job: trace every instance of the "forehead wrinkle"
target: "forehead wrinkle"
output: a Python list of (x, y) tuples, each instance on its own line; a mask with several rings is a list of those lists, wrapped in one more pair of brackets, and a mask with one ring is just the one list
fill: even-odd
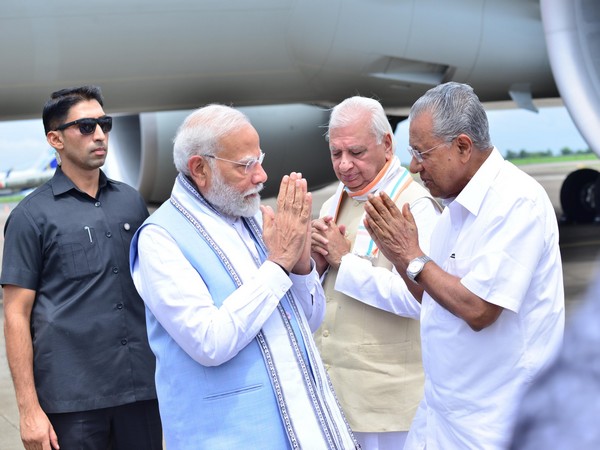
[(367, 150), (369, 146), (364, 144), (349, 144), (351, 145), (346, 145), (340, 146), (330, 145), (330, 150), (336, 150), (340, 151), (347, 150)]

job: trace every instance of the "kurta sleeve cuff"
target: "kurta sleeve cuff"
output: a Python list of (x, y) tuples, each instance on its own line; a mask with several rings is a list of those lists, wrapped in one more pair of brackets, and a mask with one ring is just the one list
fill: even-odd
[(290, 274), (290, 278), (293, 282), (292, 290), (296, 299), (298, 299), (308, 321), (311, 331), (316, 331), (320, 325), (324, 317), (325, 311), (325, 296), (316, 269), (316, 265), (311, 257), (311, 273), (304, 275), (294, 274)]
[(263, 263), (258, 272), (258, 276), (261, 278), (263, 283), (270, 288), (274, 295), (280, 298), (284, 296), (287, 291), (292, 287), (292, 275), (288, 276), (285, 273), (279, 265), (271, 261), (268, 260)]

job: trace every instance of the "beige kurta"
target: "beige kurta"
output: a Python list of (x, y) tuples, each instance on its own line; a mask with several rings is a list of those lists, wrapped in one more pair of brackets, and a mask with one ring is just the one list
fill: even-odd
[[(418, 321), (393, 314), (373, 307), (334, 290), (337, 271), (330, 268), (323, 284), (327, 301), (326, 315), (321, 327), (315, 334), (315, 339), (343, 410), (353, 431), (362, 432), (387, 432), (408, 430), (422, 396), (424, 382)], [(344, 194), (336, 222), (347, 226), (347, 237), (354, 243), (356, 231), (364, 212), (364, 202), (356, 201)], [(399, 206), (425, 196), (430, 197), (426, 190), (417, 183), (411, 183), (396, 201)], [(391, 264), (380, 252), (373, 265), (391, 269)], [(333, 199), (329, 199), (321, 208), (321, 217), (329, 213)]]

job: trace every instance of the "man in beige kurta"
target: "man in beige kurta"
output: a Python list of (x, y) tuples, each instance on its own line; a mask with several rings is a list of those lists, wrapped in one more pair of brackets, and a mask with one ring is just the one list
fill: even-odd
[[(421, 246), (428, 249), (429, 236), (439, 213), (439, 206), (424, 188), (416, 182), (394, 154), (393, 132), (382, 107), (376, 100), (353, 96), (332, 109), (328, 133), (333, 168), (340, 182), (337, 191), (321, 208), (320, 218), (313, 221), (312, 240), (313, 257), (321, 274), (327, 301), (326, 315), (321, 327), (315, 334), (315, 339), (344, 412), (363, 449), (401, 449), (422, 395), (424, 382), (418, 320), (421, 306), (410, 294), (403, 280), (376, 247), (363, 226), (364, 204), (369, 194), (384, 191), (400, 206), (408, 202), (419, 228)], [(393, 299), (410, 300), (414, 307), (410, 318), (396, 315)]]

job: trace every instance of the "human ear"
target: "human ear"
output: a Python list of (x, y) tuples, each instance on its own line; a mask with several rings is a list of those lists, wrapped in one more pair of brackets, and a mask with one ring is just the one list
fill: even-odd
[(467, 160), (469, 159), (473, 150), (473, 143), (471, 139), (467, 134), (461, 134), (455, 138), (455, 141), (457, 146), (458, 152), (461, 158)]
[(393, 154), (394, 154), (393, 147), (393, 143), (392, 136), (388, 133), (386, 133), (383, 139), (383, 143), (385, 148), (385, 151), (386, 161), (392, 158)]
[(189, 158), (187, 166), (190, 173), (190, 177), (194, 180), (198, 188), (204, 187), (207, 183), (210, 169), (206, 160), (203, 156), (195, 155)]
[(48, 144), (56, 150), (62, 150), (64, 147), (64, 143), (61, 134), (57, 131), (49, 131), (46, 136), (46, 137)]

